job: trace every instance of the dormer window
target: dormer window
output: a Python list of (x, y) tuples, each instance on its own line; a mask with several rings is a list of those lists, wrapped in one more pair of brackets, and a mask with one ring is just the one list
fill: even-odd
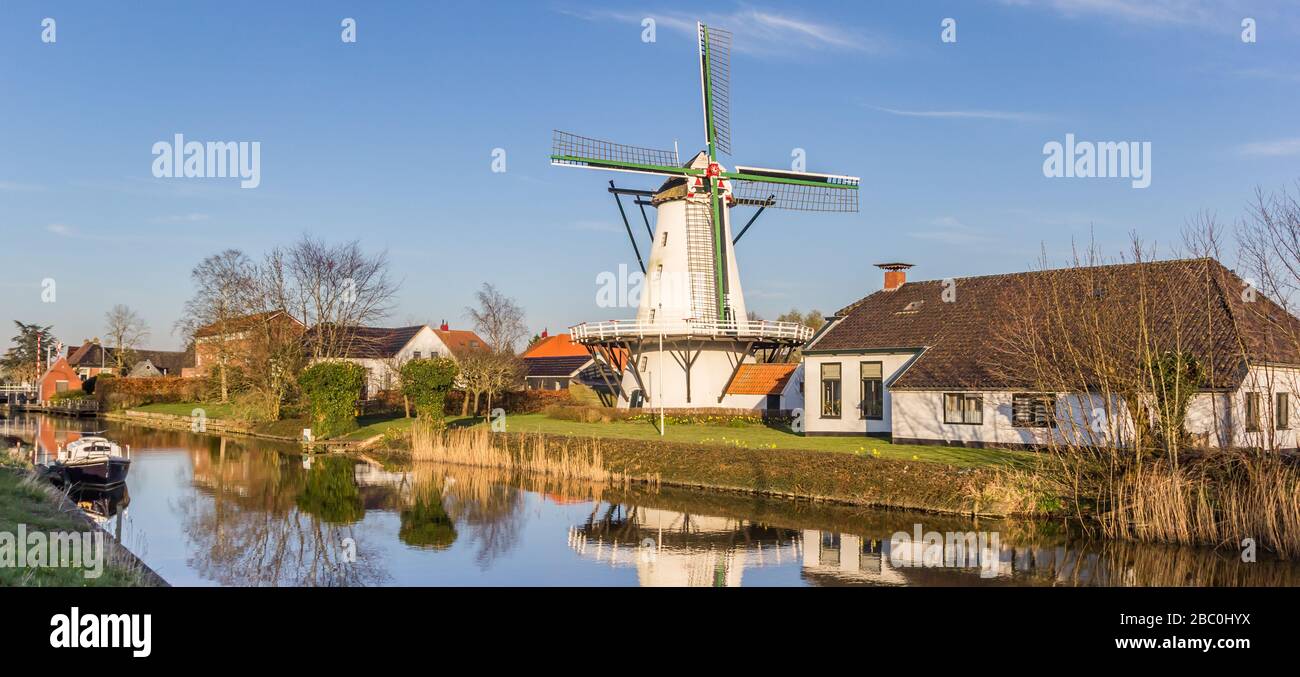
[(915, 300), (905, 305), (897, 314), (913, 314), (919, 311), (924, 304), (924, 300)]

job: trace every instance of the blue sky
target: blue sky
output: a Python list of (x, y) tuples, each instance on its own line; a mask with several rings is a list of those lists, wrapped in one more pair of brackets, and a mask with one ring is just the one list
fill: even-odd
[[(1095, 238), (1104, 251), (1118, 255), (1133, 231), (1169, 253), (1187, 219), (1204, 210), (1237, 220), (1256, 186), (1278, 188), (1300, 179), (1300, 12), (1294, 3), (1178, 0), (998, 0), (951, 2), (710, 3), (701, 17), (675, 3), (2, 2), (0, 14), (0, 320), (50, 323), (67, 344), (102, 333), (102, 313), (117, 302), (137, 308), (153, 326), (152, 347), (178, 347), (171, 328), (190, 292), (188, 272), (202, 257), (231, 246), (255, 255), (307, 232), (331, 240), (358, 239), (369, 251), (387, 250), (403, 287), (391, 323), (446, 320), (461, 327), (475, 288), (487, 280), (520, 301), (534, 330), (633, 314), (596, 306), (596, 275), (635, 261), (605, 187), (606, 173), (550, 167), (547, 161), (552, 128), (636, 145), (681, 148), (684, 157), (703, 145), (693, 27), (696, 17), (733, 32), (733, 163), (788, 168), (794, 147), (806, 150), (808, 170), (862, 176), (861, 212), (831, 215), (768, 211), (737, 249), (749, 308), (769, 318), (793, 306), (831, 311), (881, 286), (876, 261), (909, 260), (915, 280), (1032, 268), (1041, 250), (1064, 261), (1072, 242)], [(235, 179), (154, 179), (151, 147), (178, 132), (193, 140), (261, 142), (261, 186), (242, 190)], [(1086, 140), (1152, 142), (1152, 183), (1142, 190), (1121, 179), (1044, 178), (1042, 146), (1069, 133)], [(357, 43), (339, 40), (343, 17), (357, 20)], [(940, 42), (941, 20), (957, 20), (957, 43)], [(1242, 18), (1256, 19), (1258, 42), (1242, 43)], [(43, 18), (57, 20), (57, 43), (41, 42)], [(613, 175), (628, 187), (654, 187), (648, 176)], [(493, 148), (506, 149), (507, 172), (491, 172)], [(57, 281), (57, 302), (42, 303), (41, 280)], [(656, 18), (656, 42), (642, 42), (643, 17)]]

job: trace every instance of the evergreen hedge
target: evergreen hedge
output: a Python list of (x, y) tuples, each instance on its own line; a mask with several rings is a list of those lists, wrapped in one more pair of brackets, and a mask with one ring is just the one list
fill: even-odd
[(357, 402), (364, 386), (366, 375), (365, 369), (357, 364), (349, 362), (321, 362), (308, 367), (298, 376), (298, 382), (309, 405), (313, 436), (320, 438), (331, 437), (350, 432), (358, 427), (356, 422)]
[(444, 412), (447, 394), (451, 389), (458, 373), (458, 367), (453, 360), (445, 358), (411, 360), (401, 367), (401, 380), (403, 394), (409, 398), (417, 413), (417, 417), (437, 428), (444, 427)]

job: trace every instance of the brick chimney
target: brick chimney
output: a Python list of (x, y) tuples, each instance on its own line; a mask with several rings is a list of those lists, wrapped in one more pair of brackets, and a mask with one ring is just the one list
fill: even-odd
[(906, 283), (906, 271), (914, 266), (913, 264), (897, 262), (879, 263), (874, 265), (884, 271), (884, 291), (895, 291)]
[(440, 326), (440, 331), (445, 331), (443, 332), (449, 331), (449, 325), (446, 320), (443, 320)]

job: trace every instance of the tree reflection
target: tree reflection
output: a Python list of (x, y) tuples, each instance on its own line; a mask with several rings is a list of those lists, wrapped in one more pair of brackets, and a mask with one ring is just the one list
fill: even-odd
[(311, 468), (306, 474), (306, 482), (297, 498), (297, 507), (304, 512), (315, 515), (325, 522), (333, 524), (354, 524), (364, 516), (365, 510), (359, 489), (355, 480), (355, 462), (351, 458), (339, 456), (327, 456), (314, 461)]
[(403, 543), (413, 547), (439, 550), (448, 548), (453, 544), (457, 537), (454, 521), (448, 514), (443, 505), (441, 484), (419, 488), (414, 495), (410, 505), (400, 510), (400, 524), (399, 537)]
[(205, 444), (191, 450), (196, 492), (185, 494), (178, 507), (186, 537), (191, 541), (189, 565), (204, 577), (223, 585), (353, 586), (381, 584), (387, 579), (374, 554), (350, 525), (361, 519), (360, 496), (348, 472), (352, 462), (344, 458), (316, 463), (311, 471), (303, 471), (299, 458), (221, 438), (212, 454)]

